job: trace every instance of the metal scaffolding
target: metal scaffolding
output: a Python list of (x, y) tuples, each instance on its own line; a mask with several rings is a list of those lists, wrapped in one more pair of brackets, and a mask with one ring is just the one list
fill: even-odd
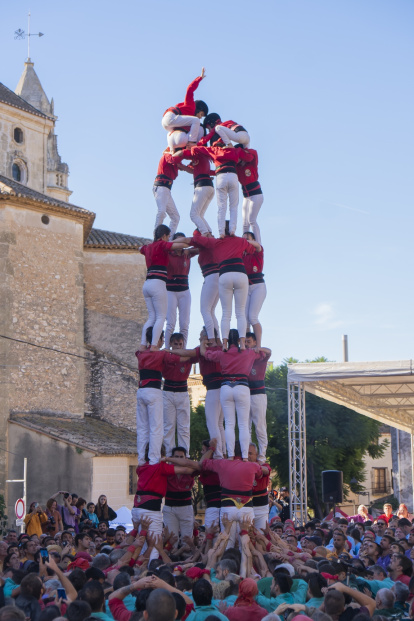
[(289, 394), (288, 403), (288, 413), (289, 423), (288, 427), (289, 447), (290, 494), (291, 510), (291, 518), (298, 524), (306, 523), (307, 519), (307, 479), (306, 456), (306, 424), (305, 391), (303, 382), (292, 383), (288, 383), (288, 390)]

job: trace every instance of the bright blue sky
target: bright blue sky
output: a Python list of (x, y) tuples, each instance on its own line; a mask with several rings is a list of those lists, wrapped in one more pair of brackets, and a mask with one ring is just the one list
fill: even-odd
[[(302, 360), (320, 355), (341, 361), (341, 334), (348, 333), (350, 360), (389, 360), (413, 357), (413, 297), (412, 274), (414, 126), (413, 37), (414, 3), (410, 0), (263, 0), (253, 3), (245, 0), (201, 3), (166, 0), (72, 1), (64, 4), (45, 0), (17, 1), (3, 5), (0, 32), (1, 82), (15, 89), (26, 57), (26, 42), (12, 39), (16, 28), (27, 29), (27, 11), (32, 10), (32, 32), (45, 32), (43, 39), (32, 39), (31, 56), (47, 96), (54, 97), (60, 155), (70, 166), (71, 201), (97, 213), (95, 227), (150, 237), (156, 212), (151, 187), (167, 136), (160, 123), (163, 110), (181, 100), (188, 84), (205, 65), (208, 76), (197, 93), (213, 110), (246, 126), (259, 153), (260, 174), (265, 200), (260, 216), (263, 239), (268, 296), (263, 309), (264, 343), (272, 348), (275, 363), (290, 355)], [(191, 177), (182, 172), (172, 191), (181, 215), (180, 229), (190, 233)], [(201, 277), (197, 264), (193, 265), (191, 279), (193, 299), (191, 342), (195, 341), (201, 322), (198, 305)], [(213, 202), (206, 216), (216, 227), (216, 210)]]

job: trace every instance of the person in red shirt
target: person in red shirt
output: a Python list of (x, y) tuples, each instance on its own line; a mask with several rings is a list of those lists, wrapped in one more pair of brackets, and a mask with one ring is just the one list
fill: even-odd
[(235, 454), (235, 432), (236, 414), (239, 430), (239, 436), (243, 459), (247, 462), (250, 437), (249, 417), (250, 411), (250, 392), (248, 384), (248, 376), (255, 361), (263, 356), (262, 352), (257, 353), (251, 349), (240, 350), (239, 343), (239, 335), (237, 330), (230, 330), (228, 342), (229, 347), (228, 351), (213, 351), (205, 347), (203, 342), (200, 347), (200, 353), (208, 360), (220, 363), (222, 374), (222, 383), (220, 391), (220, 399), (225, 421), (225, 434), (228, 458), (233, 458)]
[[(258, 317), (267, 295), (267, 289), (265, 284), (263, 271), (264, 259), (264, 251), (261, 245), (260, 249), (253, 254), (247, 253), (243, 253), (243, 261), (249, 281), (248, 296), (246, 303), (246, 315), (248, 327), (251, 325), (256, 336), (258, 348), (261, 346), (262, 332), (262, 327)], [(242, 236), (249, 241), (257, 241), (253, 232), (246, 232)]]
[[(188, 281), (192, 254), (188, 252), (183, 252), (183, 249), (171, 251), (167, 268), (167, 283), (166, 283), (168, 303), (166, 321), (165, 342), (169, 344), (171, 336), (175, 329), (178, 308), (179, 330), (184, 338), (184, 346), (186, 345), (188, 336), (191, 306), (191, 296)], [(186, 236), (180, 232), (173, 235), (173, 241), (182, 239)]]
[(218, 134), (226, 146), (232, 143), (231, 141), (239, 143), (248, 148), (250, 143), (250, 137), (246, 129), (239, 124), (231, 120), (222, 122), (220, 116), (216, 113), (209, 113), (204, 120), (204, 126), (206, 130), (211, 132), (214, 131)]
[[(172, 475), (167, 478), (167, 487), (163, 512), (163, 517), (164, 523), (168, 530), (176, 535), (184, 544), (183, 537), (193, 537), (194, 523), (194, 512), (192, 504), (192, 492), (196, 471), (193, 471), (189, 474), (176, 474)], [(188, 456), (185, 447), (173, 447), (172, 453), (172, 457), (184, 460)]]
[[(268, 361), (271, 355), (271, 349), (262, 348), (264, 356), (258, 360), (255, 360), (248, 378), (250, 393), (250, 429), (253, 422), (259, 447), (258, 461), (262, 463), (265, 461), (268, 442), (266, 417), (267, 405), (267, 396), (265, 386), (265, 378)], [(255, 334), (249, 331), (246, 335), (246, 347), (249, 349), (257, 349), (257, 344)]]
[[(228, 520), (233, 522), (227, 547), (228, 548), (234, 547), (237, 532), (239, 528), (239, 524), (242, 519), (248, 517), (253, 521), (254, 517), (253, 503), (252, 501), (254, 481), (259, 480), (268, 473), (268, 470), (257, 463), (242, 460), (240, 443), (237, 441), (234, 447), (235, 459), (212, 459), (208, 458), (208, 454), (202, 456), (200, 463), (202, 473), (208, 471), (217, 473), (219, 478), (221, 489), (221, 515), (227, 512)], [(210, 444), (215, 447), (215, 440), (211, 440)]]
[(157, 212), (154, 229), (162, 224), (167, 214), (170, 220), (171, 237), (176, 231), (180, 220), (180, 216), (172, 196), (171, 191), (174, 180), (177, 178), (179, 169), (183, 169), (183, 166), (172, 156), (169, 148), (167, 148), (162, 155), (158, 165), (157, 174), (154, 182), (153, 193), (157, 207)]
[(141, 246), (140, 251), (145, 257), (147, 269), (147, 276), (143, 288), (143, 293), (148, 311), (148, 318), (143, 327), (141, 339), (141, 345), (146, 346), (146, 337), (148, 328), (153, 326), (152, 343), (153, 350), (157, 350), (157, 345), (162, 332), (167, 313), (167, 291), (166, 287), (167, 275), (167, 268), (169, 261), (169, 251), (184, 248), (189, 245), (182, 241), (168, 242), (171, 231), (167, 226), (161, 224), (155, 229), (154, 236), (154, 242), (146, 245)]
[[(173, 353), (180, 355), (187, 356), (198, 360), (200, 368), (200, 373), (203, 378), (203, 383), (206, 388), (205, 407), (205, 412), (207, 428), (211, 438), (217, 438), (217, 444), (214, 457), (218, 459), (222, 458), (226, 447), (225, 443), (224, 418), (220, 400), (220, 393), (222, 378), (220, 363), (207, 360), (200, 352), (200, 347), (182, 350), (174, 349)], [(204, 343), (204, 346), (212, 351), (222, 351), (222, 347), (219, 339), (208, 339), (205, 328), (200, 332), (200, 343)]]
[(200, 126), (200, 119), (204, 117), (208, 114), (208, 106), (204, 101), (200, 100), (194, 101), (194, 93), (202, 80), (206, 77), (204, 66), (200, 76), (191, 82), (187, 89), (185, 100), (167, 109), (164, 113), (162, 120), (162, 126), (168, 133), (168, 144), (172, 152), (176, 149), (185, 147), (187, 143), (196, 144), (198, 138)]
[[(163, 334), (161, 335), (155, 350), (151, 347), (153, 328), (149, 327), (147, 331), (147, 346), (141, 346), (136, 353), (140, 378), (137, 394), (137, 410), (136, 414), (137, 428), (137, 442), (138, 462), (140, 466), (147, 460), (151, 465), (158, 464), (163, 438), (163, 398), (161, 388), (162, 371), (165, 359), (174, 364), (179, 364), (180, 358), (167, 350), (159, 351), (163, 343)], [(149, 443), (148, 454), (145, 458), (147, 444)]]
[[(163, 391), (164, 442), (167, 455), (171, 455), (171, 452), (176, 443), (175, 441), (176, 431), (179, 446), (184, 447), (188, 454), (190, 447), (190, 403), (187, 382), (193, 364), (198, 362), (198, 357), (191, 357), (183, 356), (184, 340), (183, 334), (176, 333), (171, 336), (170, 343), (175, 359), (167, 358), (162, 368), (164, 380)], [(176, 354), (180, 355), (177, 364)]]
[[(213, 248), (209, 247), (198, 246), (195, 250), (198, 252), (198, 262), (204, 278), (200, 296), (200, 309), (207, 335), (210, 340), (215, 338), (219, 333), (219, 325), (215, 313), (215, 309), (219, 300), (219, 266), (213, 255)], [(201, 234), (197, 229), (193, 234), (192, 240), (201, 238)]]
[[(147, 445), (144, 462), (138, 465), (136, 470), (138, 478), (137, 485), (137, 490), (134, 499), (134, 507), (131, 512), (133, 521), (140, 522), (142, 518), (149, 518), (151, 521), (149, 532), (155, 535), (162, 535), (163, 525), (163, 518), (161, 510), (162, 499), (165, 497), (167, 489), (167, 480), (169, 476), (180, 475), (191, 475), (195, 469), (188, 468), (180, 465), (174, 466), (159, 460), (165, 456), (165, 448), (161, 446), (158, 462), (154, 464), (149, 464), (149, 446)], [(158, 552), (154, 548), (149, 559), (158, 558)]]
[(248, 240), (229, 234), (226, 222), (226, 236), (220, 240), (212, 237), (194, 236), (190, 239), (186, 238), (186, 242), (199, 248), (210, 249), (214, 260), (219, 266), (219, 293), (222, 309), (221, 331), (223, 342), (223, 348), (227, 350), (227, 343), (231, 320), (233, 297), (235, 302), (235, 312), (237, 320), (237, 327), (240, 337), (241, 350), (245, 348), (245, 336), (247, 328), (246, 313), (245, 309), (248, 293), (248, 280), (243, 261), (243, 253), (253, 253), (262, 247), (253, 240)]
[[(253, 484), (253, 489), (252, 493), (254, 514), (254, 526), (258, 529), (264, 530), (268, 522), (269, 512), (268, 489), (269, 480), (271, 472), (271, 468), (269, 464), (265, 463), (266, 464), (261, 464), (266, 471), (266, 474), (262, 468), (263, 476), (260, 480), (255, 480)], [(249, 448), (248, 458), (251, 463), (259, 463), (257, 446), (251, 442)]]
[[(204, 525), (206, 529), (210, 528), (214, 522), (218, 525), (220, 520), (221, 500), (221, 490), (219, 477), (217, 473), (205, 470), (199, 473), (199, 480), (203, 487), (204, 499), (206, 506), (204, 521)], [(210, 448), (210, 440), (204, 440), (202, 443), (201, 454), (204, 455)], [(213, 457), (217, 458), (217, 447)]]
[(227, 201), (229, 202), (230, 224), (230, 234), (235, 234), (237, 226), (237, 215), (239, 200), (239, 184), (236, 169), (236, 165), (240, 160), (251, 161), (254, 157), (242, 148), (234, 148), (231, 144), (226, 147), (218, 136), (212, 146), (208, 147), (204, 146), (196, 146), (191, 149), (187, 149), (174, 155), (175, 158), (184, 158), (202, 156), (210, 157), (213, 161), (215, 166), (217, 203), (218, 209), (218, 227), (220, 236), (224, 237), (225, 233), (225, 229), (227, 206)]
[(256, 150), (252, 149), (247, 150), (253, 156), (253, 160), (247, 163), (243, 159), (238, 163), (236, 167), (239, 182), (242, 186), (243, 198), (242, 208), (243, 224), (243, 234), (252, 230), (257, 242), (261, 243), (260, 229), (257, 223), (257, 217), (263, 203), (263, 193), (258, 178), (258, 155)]
[[(215, 171), (210, 169), (211, 158), (206, 155), (200, 154), (192, 157), (191, 166), (183, 166), (184, 170), (192, 174), (194, 179), (194, 192), (190, 214), (190, 218), (200, 233), (204, 235), (213, 231), (204, 216), (214, 196), (214, 186), (211, 177), (215, 175)], [(200, 129), (201, 135), (203, 135), (203, 130)], [(182, 155), (177, 159), (183, 159)]]

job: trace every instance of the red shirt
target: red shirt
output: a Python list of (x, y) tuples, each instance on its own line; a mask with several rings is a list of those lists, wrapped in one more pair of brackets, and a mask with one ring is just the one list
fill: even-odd
[(233, 148), (196, 146), (191, 148), (191, 150), (186, 149), (183, 153), (183, 157), (190, 157), (202, 155), (206, 156), (212, 159), (216, 168), (218, 168), (228, 162), (234, 162), (236, 163), (240, 160), (251, 161), (254, 157), (242, 148)]
[(164, 391), (181, 392), (187, 392), (187, 380), (191, 371), (192, 365), (198, 361), (198, 357), (193, 357), (184, 362), (180, 360), (179, 356), (174, 355), (175, 361), (167, 358), (163, 367), (164, 387)]
[(140, 378), (139, 388), (142, 388), (150, 384), (153, 384), (154, 380), (158, 380), (160, 386), (154, 386), (161, 388), (160, 384), (161, 380), (164, 361), (170, 361), (170, 363), (176, 365), (180, 362), (180, 357), (165, 350), (159, 351), (150, 351), (149, 348), (143, 351), (137, 351), (135, 354), (138, 360), (138, 368), (142, 375), (144, 375), (143, 371), (152, 371), (156, 373), (147, 373), (151, 377)]
[(248, 492), (250, 496), (255, 479), (261, 479), (263, 475), (260, 465), (254, 462), (244, 462), (239, 459), (230, 460), (220, 459), (215, 460), (211, 459), (205, 459), (202, 464), (202, 471), (211, 471), (217, 473), (221, 487), (230, 490), (234, 490), (242, 492)]
[(182, 115), (195, 116), (195, 106), (194, 93), (198, 86), (202, 78), (200, 76), (193, 80), (190, 84), (187, 89), (184, 102), (180, 102), (173, 107), (167, 109), (164, 114), (174, 108), (179, 108)]
[(245, 266), (247, 275), (262, 273), (263, 272), (264, 258), (263, 246), (260, 252), (256, 250), (254, 253), (244, 253), (242, 259), (243, 257), (243, 262)]
[(271, 468), (269, 464), (262, 465), (268, 469), (268, 475), (263, 475), (261, 479), (254, 481), (253, 486), (253, 506), (264, 506), (268, 505), (268, 495), (267, 488), (271, 471)]
[(193, 487), (195, 475), (181, 475), (177, 475), (169, 476), (167, 480), (167, 487), (165, 503), (166, 506), (190, 506), (192, 503), (192, 498), (191, 491)]
[[(204, 277), (214, 273), (218, 273), (219, 269), (218, 265), (213, 255), (213, 248), (207, 247), (198, 246), (199, 248), (198, 262), (200, 266), (202, 273)], [(193, 241), (202, 237), (201, 233), (198, 231), (193, 232), (192, 244), (195, 245)]]
[(246, 149), (245, 151), (251, 154), (253, 158), (249, 163), (245, 165), (237, 164), (236, 168), (239, 182), (243, 185), (246, 185), (251, 183), (257, 181), (259, 176), (258, 171), (258, 155), (256, 150), (252, 149)]
[(174, 251), (169, 254), (169, 260), (167, 268), (167, 278), (170, 279), (177, 275), (183, 275), (187, 276), (189, 274), (191, 258), (183, 253), (181, 255), (175, 254)]
[(193, 236), (191, 242), (195, 247), (209, 249), (211, 252), (215, 262), (220, 263), (229, 259), (236, 258), (242, 259), (244, 253), (252, 254), (256, 252), (256, 248), (244, 238), (236, 236), (227, 236), (221, 239), (201, 236)]
[(247, 377), (249, 375), (255, 360), (261, 358), (261, 353), (257, 353), (252, 349), (246, 349), (239, 352), (236, 346), (232, 345), (227, 352), (221, 351), (212, 351), (211, 349), (207, 349), (205, 355), (206, 359), (220, 363), (224, 380), (241, 375)]
[[(203, 384), (206, 386), (207, 390), (216, 389), (220, 389), (222, 381), (221, 366), (219, 362), (211, 361), (200, 355), (200, 348), (198, 347), (196, 348), (197, 356), (199, 357), (200, 373), (203, 377)], [(209, 350), (214, 351), (220, 351), (223, 349), (219, 346), (214, 346), (209, 348)]]
[(199, 476), (199, 480), (203, 487), (204, 495), (205, 500), (208, 508), (213, 507), (219, 508), (221, 505), (221, 490), (219, 477), (217, 473), (208, 470), (204, 471), (203, 469)]
[(172, 182), (177, 178), (178, 174), (178, 160), (169, 153), (165, 151), (162, 155), (158, 165), (156, 182), (158, 177), (162, 175)]
[[(233, 130), (238, 127), (243, 127), (239, 124), (231, 120), (229, 120), (227, 121), (218, 123), (217, 125), (221, 125), (229, 128)], [(245, 128), (242, 129), (246, 132)]]
[(167, 242), (160, 240), (140, 247), (140, 253), (145, 256), (147, 268), (149, 268), (154, 265), (158, 265), (167, 266), (169, 262), (170, 258), (169, 252), (172, 248), (174, 242)]
[[(141, 466), (138, 466), (136, 470), (138, 476), (137, 491), (134, 501), (134, 507), (138, 507), (147, 501), (151, 496), (151, 491), (163, 497), (165, 496), (167, 488), (167, 477), (175, 474), (175, 470), (173, 465), (162, 462), (160, 463), (153, 465), (147, 463)], [(148, 494), (143, 494), (141, 498), (141, 492), (148, 492)]]
[(265, 378), (267, 367), (267, 363), (270, 357), (270, 354), (266, 354), (262, 353), (262, 357), (255, 360), (251, 371), (249, 375), (249, 379), (256, 380), (264, 380)]

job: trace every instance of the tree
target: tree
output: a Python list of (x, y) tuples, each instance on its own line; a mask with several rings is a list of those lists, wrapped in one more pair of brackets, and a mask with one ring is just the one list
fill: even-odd
[[(306, 398), (306, 444), (307, 458), (308, 500), (309, 506), (313, 508), (317, 517), (322, 517), (325, 508), (321, 500), (321, 471), (334, 469), (343, 471), (345, 498), (349, 492), (351, 479), (356, 479), (359, 483), (351, 485), (354, 492), (363, 491), (363, 483), (366, 477), (364, 470), (364, 455), (369, 454), (373, 459), (382, 457), (388, 445), (388, 441), (379, 442), (380, 432), (380, 423), (344, 407), (307, 393)], [(268, 389), (268, 406), (267, 415), (269, 442), (268, 455), (271, 466), (277, 470), (279, 482), (284, 485), (289, 485), (288, 405), (287, 380), (287, 364), (296, 360), (290, 359), (267, 373), (266, 382)], [(327, 360), (318, 357), (318, 362)]]
[[(209, 435), (206, 423), (205, 410), (204, 405), (198, 405), (195, 409), (191, 408), (190, 417), (190, 457), (193, 459), (198, 461), (201, 457), (201, 449), (203, 440), (209, 439)], [(203, 498), (203, 490), (198, 478), (197, 478), (192, 489), (192, 500), (195, 513), (196, 515), (198, 511), (198, 505)]]

